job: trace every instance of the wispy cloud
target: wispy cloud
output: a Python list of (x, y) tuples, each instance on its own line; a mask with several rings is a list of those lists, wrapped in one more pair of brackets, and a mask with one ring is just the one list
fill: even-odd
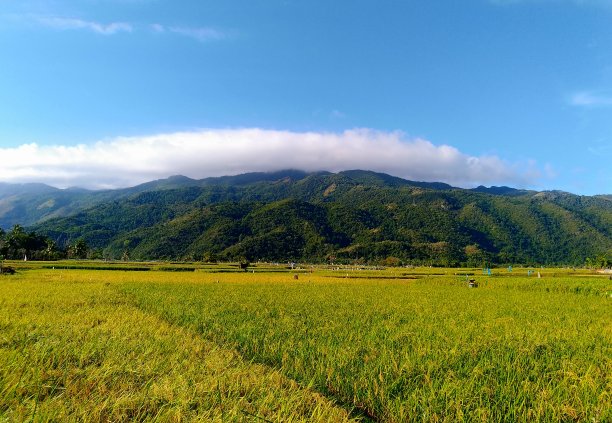
[(579, 91), (570, 96), (569, 103), (574, 106), (595, 107), (608, 106), (612, 106), (612, 95), (603, 95), (595, 92), (589, 91)]
[(587, 147), (587, 151), (592, 154), (597, 156), (604, 157), (610, 157), (612, 154), (612, 142), (608, 139), (604, 138), (604, 139), (597, 140), (591, 145)]
[(149, 25), (150, 29), (154, 32), (160, 33), (164, 33), (166, 30), (165, 26), (161, 24), (156, 23), (154, 24)]
[(111, 139), (90, 145), (66, 146), (44, 146), (29, 144), (13, 148), (0, 148), (0, 181), (13, 182), (39, 181), (62, 187), (78, 185), (95, 188), (128, 186), (175, 174), (181, 174), (194, 178), (234, 174), (257, 171), (271, 171), (291, 168), (309, 171), (323, 170), (336, 171), (359, 168), (383, 172), (413, 180), (447, 182), (454, 185), (469, 187), (481, 184), (505, 184), (524, 187), (533, 185), (542, 175), (531, 163), (509, 163), (495, 156), (470, 156), (449, 145), (436, 145), (426, 140), (409, 138), (399, 132), (383, 132), (365, 129), (351, 130), (339, 133), (278, 131), (253, 128), (248, 129), (208, 130)]
[(329, 117), (332, 119), (343, 119), (347, 117), (346, 113), (336, 109), (335, 109), (330, 112)]
[(159, 24), (154, 24), (150, 26), (154, 32), (161, 33), (172, 33), (188, 37), (200, 42), (204, 42), (224, 39), (227, 37), (226, 33), (216, 29), (208, 27), (193, 27), (171, 26), (166, 26)]
[(76, 18), (56, 17), (37, 17), (36, 20), (43, 25), (52, 28), (62, 30), (86, 30), (105, 35), (112, 35), (121, 32), (132, 32), (134, 28), (131, 24), (123, 22), (102, 23), (93, 21), (89, 21)]
[(80, 30), (89, 31), (103, 35), (114, 35), (122, 32), (129, 33), (142, 31), (147, 32), (152, 32), (158, 34), (174, 34), (190, 38), (199, 42), (206, 42), (226, 39), (229, 37), (228, 32), (211, 27), (202, 27), (172, 26), (159, 23), (147, 24), (137, 24), (129, 22), (113, 22), (105, 23), (73, 17), (56, 16), (24, 15), (14, 14), (9, 16), (12, 20), (32, 23), (56, 30)]

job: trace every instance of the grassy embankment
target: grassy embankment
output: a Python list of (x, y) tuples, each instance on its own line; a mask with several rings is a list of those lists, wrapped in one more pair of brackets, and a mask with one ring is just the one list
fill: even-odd
[[(540, 270), (543, 278), (521, 276), (527, 270), (495, 271), (493, 278), (482, 276), (479, 270), (415, 269), (318, 271), (300, 274), (298, 281), (291, 274), (265, 272), (260, 268), (254, 273), (211, 273), (198, 268), (195, 272), (130, 272), (48, 269), (23, 271), (16, 277), (2, 277), (0, 295), (0, 414), (10, 419), (132, 419), (262, 421), (318, 420), (333, 421), (370, 416), (380, 421), (612, 421), (612, 367), (611, 282), (606, 278), (576, 274), (570, 270)], [(480, 283), (479, 289), (467, 289), (463, 277), (454, 273), (472, 273)]]

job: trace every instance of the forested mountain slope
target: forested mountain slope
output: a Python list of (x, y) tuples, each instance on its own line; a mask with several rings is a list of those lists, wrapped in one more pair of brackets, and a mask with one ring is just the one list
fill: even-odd
[(142, 192), (156, 190), (173, 189), (196, 185), (200, 185), (202, 181), (197, 181), (181, 176), (174, 176), (169, 178), (150, 182), (130, 188), (113, 190), (98, 190), (94, 191), (80, 188), (59, 189), (43, 184), (12, 184), (0, 183), (0, 228), (8, 229), (16, 224), (30, 226), (51, 218), (67, 216), (102, 203), (127, 197)]
[(100, 249), (106, 257), (118, 258), (127, 253), (131, 259), (201, 259), (204, 255), (228, 259), (375, 262), (396, 258), (408, 263), (446, 265), (463, 264), (480, 265), (486, 262), (537, 264), (582, 264), (585, 258), (612, 250), (612, 201), (605, 196), (586, 197), (560, 192), (540, 192), (517, 190), (505, 187), (478, 188), (473, 190), (457, 189), (445, 184), (413, 182), (379, 173), (358, 170), (335, 173), (322, 172), (309, 174), (297, 171), (249, 174), (196, 181), (182, 177), (175, 177), (126, 190), (99, 192), (96, 205), (68, 217), (50, 219), (36, 225), (34, 229), (53, 238), (61, 245), (83, 237), (91, 247)]

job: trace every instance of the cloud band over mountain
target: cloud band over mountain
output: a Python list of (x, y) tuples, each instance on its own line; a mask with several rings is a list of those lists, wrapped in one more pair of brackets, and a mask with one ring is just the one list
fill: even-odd
[(495, 156), (470, 156), (451, 146), (434, 144), (424, 139), (406, 137), (402, 132), (384, 132), (365, 129), (348, 130), (340, 133), (314, 132), (297, 132), (257, 129), (204, 130), (137, 137), (121, 137), (88, 145), (64, 146), (44, 146), (36, 144), (26, 144), (11, 148), (0, 148), (0, 182), (41, 182), (60, 187), (76, 186), (92, 188), (112, 188), (130, 186), (179, 173), (194, 178), (227, 175), (258, 171), (272, 171), (291, 168), (305, 171), (363, 169), (382, 172), (412, 180), (445, 182), (462, 187), (502, 184), (524, 187), (532, 186), (541, 174), (532, 164), (511, 164)]

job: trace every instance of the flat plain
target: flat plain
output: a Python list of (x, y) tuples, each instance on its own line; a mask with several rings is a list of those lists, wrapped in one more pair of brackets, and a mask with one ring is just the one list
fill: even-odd
[[(19, 273), (0, 277), (0, 421), (391, 421), (612, 421), (612, 283), (608, 277), (573, 269), (534, 269), (530, 277), (527, 269), (494, 269), (491, 276), (481, 274), (483, 269), (308, 267), (291, 271), (283, 266), (258, 265), (245, 272), (228, 265), (138, 263), (120, 264), (63, 262), (59, 263), (13, 263)], [(479, 288), (468, 288), (467, 280), (476, 279)]]

